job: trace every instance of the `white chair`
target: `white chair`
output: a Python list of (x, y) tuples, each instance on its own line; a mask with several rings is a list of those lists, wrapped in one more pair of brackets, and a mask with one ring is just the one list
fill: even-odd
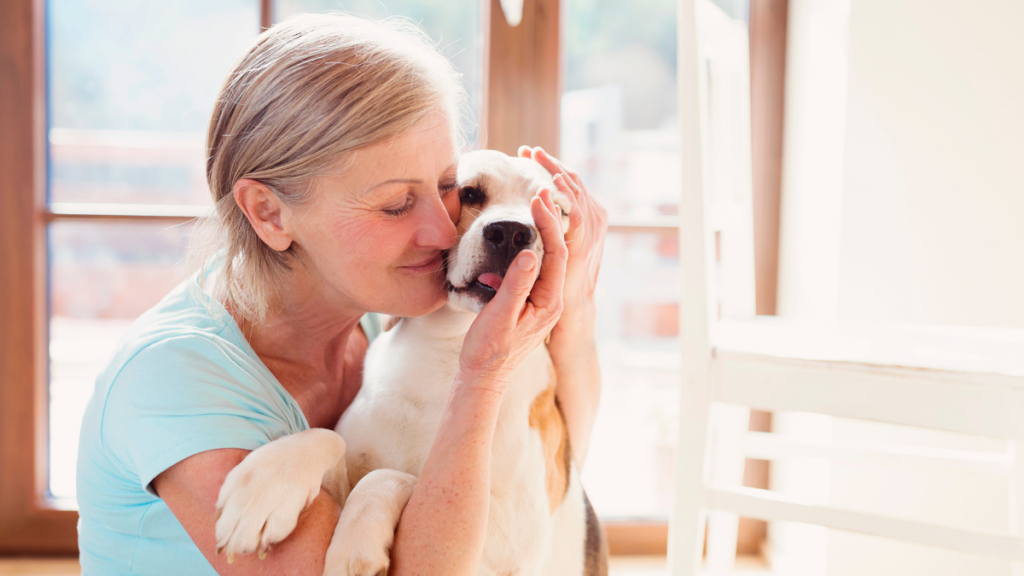
[[(708, 564), (712, 570), (729, 566), (735, 552), (736, 517), (741, 516), (766, 520), (799, 522), (1011, 560), (1015, 575), (1024, 575), (1024, 459), (1018, 456), (1024, 443), (1024, 340), (1021, 331), (946, 331), (924, 326), (843, 326), (798, 324), (780, 319), (760, 318), (749, 321), (716, 321), (710, 310), (711, 243), (707, 235), (701, 132), (700, 73), (695, 0), (681, 0), (679, 18), (680, 115), (682, 134), (683, 192), (679, 240), (683, 290), (680, 304), (683, 378), (676, 474), (676, 502), (670, 530), (670, 559), (674, 576), (696, 575), (702, 562), (705, 527), (708, 531)], [(998, 533), (913, 521), (816, 504), (775, 492), (740, 487), (744, 457), (768, 459), (798, 456), (873, 460), (914, 459), (938, 465), (972, 466), (1005, 478), (1013, 498), (1010, 531)], [(775, 435), (746, 432), (749, 407), (780, 412), (804, 412), (898, 424), (1007, 439), (1006, 454), (845, 443), (793, 442)]]

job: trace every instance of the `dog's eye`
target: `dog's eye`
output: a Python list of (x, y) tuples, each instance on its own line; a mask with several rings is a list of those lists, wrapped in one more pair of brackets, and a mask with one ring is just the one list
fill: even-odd
[(482, 204), (486, 201), (486, 195), (480, 188), (472, 186), (468, 186), (461, 189), (460, 194), (460, 199), (463, 204), (475, 205)]

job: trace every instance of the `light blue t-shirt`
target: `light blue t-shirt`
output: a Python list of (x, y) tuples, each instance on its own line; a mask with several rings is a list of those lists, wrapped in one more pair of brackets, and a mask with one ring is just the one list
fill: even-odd
[[(310, 428), (298, 404), (260, 360), (231, 317), (217, 303), (212, 314), (206, 302), (199, 302), (185, 281), (132, 325), (109, 364), (100, 374), (83, 420), (78, 454), (77, 485), (80, 560), (84, 576), (113, 575), (213, 575), (217, 574), (163, 501), (155, 495), (149, 484), (157, 475), (187, 457), (207, 450), (229, 448), (252, 450), (279, 437)], [(369, 313), (360, 322), (370, 341), (380, 332), (380, 319)]]

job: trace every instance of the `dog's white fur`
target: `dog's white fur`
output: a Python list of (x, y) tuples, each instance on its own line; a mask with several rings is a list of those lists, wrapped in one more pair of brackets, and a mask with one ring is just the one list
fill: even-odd
[[(459, 225), (460, 240), (447, 258), (447, 280), (453, 288), (447, 305), (428, 316), (404, 319), (374, 342), (366, 355), (363, 387), (333, 433), (325, 430), (310, 430), (274, 441), (254, 451), (228, 475), (218, 500), (217, 547), (231, 555), (257, 551), (281, 540), (295, 528), (298, 515), (324, 487), (344, 508), (327, 555), (326, 575), (373, 575), (386, 573), (394, 530), (434, 440), (459, 361), (464, 335), (483, 304), (478, 294), (462, 291), (487, 271), (483, 227), (495, 221), (517, 221), (533, 229), (531, 249), (541, 255), (543, 247), (530, 213), (529, 201), (541, 187), (549, 188), (566, 216), (571, 204), (555, 187), (550, 175), (535, 162), (489, 151), (469, 153), (459, 162), (458, 188), (486, 194), (484, 204), (464, 203)], [(584, 575), (587, 532), (587, 506), (576, 468), (569, 463), (567, 487), (553, 510), (546, 478), (551, 458), (546, 458), (541, 434), (530, 426), (531, 407), (538, 396), (554, 387), (552, 361), (544, 345), (533, 351), (511, 377), (500, 411), (493, 443), (489, 518), (480, 574)]]

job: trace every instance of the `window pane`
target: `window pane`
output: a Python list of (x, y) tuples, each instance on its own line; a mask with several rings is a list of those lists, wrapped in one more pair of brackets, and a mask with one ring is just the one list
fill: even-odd
[(678, 298), (680, 283), (677, 234), (673, 231), (653, 233), (610, 233), (606, 239), (605, 252), (598, 289), (598, 334), (603, 384), (601, 406), (595, 426), (583, 480), (595, 509), (602, 518), (629, 517), (668, 518), (672, 496), (672, 472), (679, 400), (680, 365), (678, 335)]
[(561, 153), (564, 161), (579, 172), (592, 192), (599, 195), (612, 214), (640, 217), (675, 214), (681, 184), (680, 173), (676, 75), (676, 2), (672, 0), (644, 0), (638, 4), (613, 0), (569, 0), (569, 16), (565, 29), (567, 54), (566, 91), (562, 98)]
[(469, 96), (468, 118), (464, 119), (467, 143), (471, 149), (477, 140), (482, 93), (483, 45), (482, 20), (479, 0), (274, 0), (274, 21), (280, 21), (297, 13), (338, 11), (372, 19), (382, 19), (388, 17), (405, 17), (417, 23), (440, 47), (442, 52), (462, 75), (462, 82)]
[(50, 199), (55, 202), (84, 202), (206, 204), (210, 202), (204, 174), (205, 134), (215, 96), (233, 61), (240, 56), (259, 30), (258, 2), (251, 0), (182, 0), (171, 2), (156, 0), (55, 0), (48, 2), (48, 76), (50, 128)]
[[(676, 2), (672, 0), (645, 0), (639, 4), (605, 0), (570, 0), (565, 32), (567, 57), (566, 87), (561, 106), (561, 155), (566, 164), (579, 172), (587, 185), (617, 219), (664, 221), (676, 214), (681, 187), (676, 82)], [(602, 399), (583, 479), (596, 510), (602, 518), (668, 518), (672, 499), (672, 475), (679, 397), (680, 366), (678, 334), (678, 301), (680, 287), (677, 234), (670, 230), (646, 233), (613, 233), (607, 237), (598, 294), (598, 335), (603, 383)]]
[(112, 224), (77, 222), (58, 222), (49, 227), (50, 276), (50, 489), (55, 498), (73, 498), (75, 494), (75, 467), (81, 418), (94, 387), (95, 378), (112, 355), (118, 340), (135, 318), (154, 305), (184, 278), (184, 270), (180, 263), (183, 258), (187, 227), (148, 223)]

